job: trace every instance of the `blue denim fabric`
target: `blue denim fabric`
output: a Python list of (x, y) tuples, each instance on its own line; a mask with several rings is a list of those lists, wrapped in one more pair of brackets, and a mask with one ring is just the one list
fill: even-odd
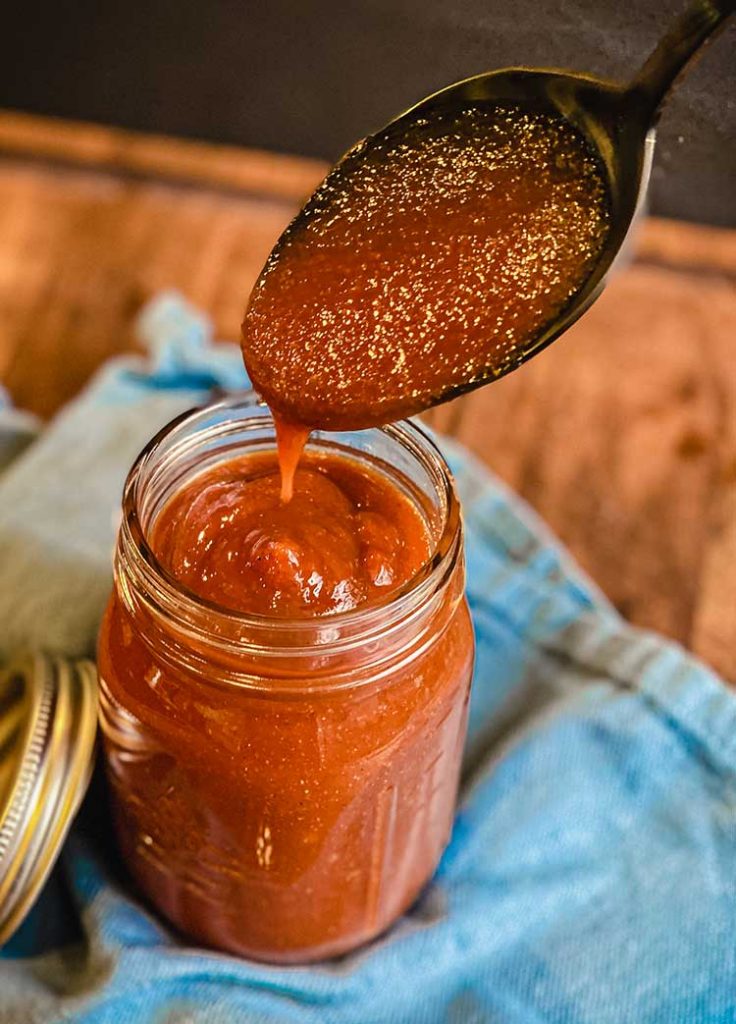
[[(736, 1021), (736, 700), (719, 679), (676, 645), (626, 625), (527, 508), (458, 447), (442, 442), (464, 504), (469, 592), (478, 646), (461, 803), (451, 844), (423, 897), (383, 939), (355, 954), (316, 966), (278, 969), (187, 947), (133, 897), (112, 853), (105, 806), (94, 787), (53, 875), (28, 921), (0, 955), (0, 1024), (128, 1024), (399, 1024), (699, 1024)], [(147, 310), (142, 328), (155, 359), (149, 368), (122, 360), (107, 368), (72, 407), (0, 475), (0, 553), (4, 552), (0, 572), (0, 648), (6, 621), (13, 621), (13, 639), (79, 653), (89, 648), (109, 580), (109, 554), (122, 476), (137, 448), (165, 418), (203, 398), (212, 387), (244, 385), (237, 350), (210, 347), (206, 321), (170, 295)], [(42, 599), (11, 609), (21, 559), (26, 589), (40, 592), (47, 614), (62, 609), (68, 589), (87, 597), (76, 615), (65, 610), (65, 628), (44, 637), (30, 620)], [(82, 529), (87, 533), (81, 585), (60, 555)], [(75, 489), (79, 519), (50, 524), (55, 499)], [(33, 478), (42, 492), (31, 501), (26, 491)]]

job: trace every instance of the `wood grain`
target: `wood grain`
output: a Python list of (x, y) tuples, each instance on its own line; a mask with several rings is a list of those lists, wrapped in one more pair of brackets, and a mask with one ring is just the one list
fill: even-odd
[(224, 191), (250, 192), (276, 198), (301, 201), (311, 193), (324, 175), (326, 167), (321, 161), (250, 149), (245, 160), (243, 150), (230, 146), (127, 131), (119, 128), (0, 110), (0, 148), (4, 153), (47, 160), (115, 173), (127, 177), (145, 177), (205, 186)]
[[(617, 276), (594, 308), (552, 348), (504, 380), (431, 413), (431, 423), (458, 436), (540, 512), (611, 599), (631, 621), (660, 630), (694, 649), (729, 679), (736, 677), (736, 233), (650, 220), (640, 233), (635, 261)], [(227, 148), (116, 134), (109, 130), (0, 116), (0, 376), (19, 404), (47, 417), (79, 390), (96, 366), (109, 355), (135, 347), (133, 320), (142, 303), (160, 288), (177, 288), (211, 315), (220, 338), (236, 338), (247, 294), (272, 244), (324, 169), (310, 161), (276, 157), (281, 173), (269, 181), (269, 157)]]

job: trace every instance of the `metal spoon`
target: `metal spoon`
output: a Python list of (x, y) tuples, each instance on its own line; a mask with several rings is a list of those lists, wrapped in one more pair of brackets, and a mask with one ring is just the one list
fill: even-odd
[[(435, 122), (442, 123), (454, 112), (470, 105), (509, 106), (565, 118), (581, 132), (599, 154), (607, 180), (610, 204), (609, 227), (604, 247), (588, 278), (560, 313), (529, 340), (481, 371), (475, 363), (465, 380), (455, 378), (436, 393), (422, 396), (422, 408), (441, 403), (507, 374), (537, 353), (564, 332), (600, 294), (644, 197), (650, 171), (655, 138), (654, 126), (666, 95), (693, 55), (736, 8), (736, 0), (696, 0), (670, 29), (630, 84), (623, 85), (585, 75), (555, 70), (511, 68), (476, 76), (445, 88), (410, 108), (371, 138), (378, 141), (386, 131), (411, 147), (413, 138)], [(291, 224), (271, 255), (277, 263), (283, 242), (308, 226), (315, 200), (310, 201)], [(281, 396), (270, 393), (268, 364), (262, 360), (266, 376), (261, 375), (260, 390), (278, 411)], [(333, 169), (327, 180), (332, 182), (330, 202), (339, 207), (340, 178)], [(347, 422), (343, 409), (338, 417), (333, 410), (324, 422), (334, 429)], [(346, 154), (353, 166), (360, 161), (365, 139)], [(244, 355), (253, 380), (259, 385), (253, 365), (248, 363), (247, 340)], [(284, 419), (294, 411), (282, 400)], [(368, 426), (374, 420), (352, 421), (349, 425)]]
[(626, 85), (566, 71), (518, 67), (482, 74), (451, 85), (424, 99), (390, 123), (404, 125), (407, 136), (411, 135), (413, 121), (432, 117), (454, 105), (470, 101), (506, 102), (562, 115), (584, 133), (600, 155), (606, 171), (611, 203), (610, 229), (597, 265), (579, 292), (553, 323), (515, 354), (512, 363), (490, 369), (486, 377), (444, 392), (437, 401), (445, 401), (508, 373), (543, 349), (573, 324), (601, 293), (609, 272), (621, 250), (646, 193), (655, 143), (655, 129), (665, 98), (694, 55), (736, 9), (736, 0), (695, 0), (666, 33), (632, 81)]

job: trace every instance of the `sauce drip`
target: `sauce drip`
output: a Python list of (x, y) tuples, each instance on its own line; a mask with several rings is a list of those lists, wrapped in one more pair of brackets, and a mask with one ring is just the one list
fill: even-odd
[(486, 104), (448, 112), (443, 119), (429, 121), (406, 141), (399, 123), (363, 143), (330, 173), (273, 251), (253, 291), (243, 325), (243, 355), (254, 386), (277, 415), (310, 428), (353, 429), (381, 424), (425, 409), (452, 388), (503, 373), (517, 364), (524, 349), (561, 311), (584, 284), (599, 255), (608, 229), (608, 201), (601, 164), (581, 134), (560, 116)]
[(281, 482), (280, 498), (283, 503), (289, 503), (293, 495), (296, 471), (310, 432), (309, 428), (282, 419), (277, 413), (273, 414)]
[(236, 611), (283, 617), (308, 617), (347, 611), (392, 593), (417, 573), (431, 555), (430, 532), (415, 505), (386, 477), (345, 456), (307, 452), (296, 475), (296, 489), (288, 504), (281, 500), (278, 462), (272, 451), (236, 458), (198, 475), (176, 493), (164, 507), (154, 526), (151, 545), (162, 564), (182, 583), (198, 595)]

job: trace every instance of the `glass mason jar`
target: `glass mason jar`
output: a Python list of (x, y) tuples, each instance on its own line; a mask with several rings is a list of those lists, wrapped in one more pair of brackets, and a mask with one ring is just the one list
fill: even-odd
[(197, 474), (233, 457), (274, 447), (274, 426), (267, 410), (250, 397), (229, 398), (179, 418), (157, 435), (139, 456), (127, 479), (115, 563), (115, 583), (99, 637), (101, 724), (117, 834), (126, 865), (149, 900), (186, 935), (209, 946), (272, 962), (302, 962), (345, 952), (380, 933), (411, 904), (436, 867), (451, 830), (465, 730), (473, 654), (472, 630), (465, 597), (460, 510), (445, 463), (431, 441), (410, 422), (362, 432), (313, 435), (309, 445), (348, 457), (385, 474), (420, 509), (435, 544), (431, 559), (411, 581), (380, 602), (318, 618), (290, 620), (233, 612), (194, 595), (159, 564), (146, 539), (167, 500)]

